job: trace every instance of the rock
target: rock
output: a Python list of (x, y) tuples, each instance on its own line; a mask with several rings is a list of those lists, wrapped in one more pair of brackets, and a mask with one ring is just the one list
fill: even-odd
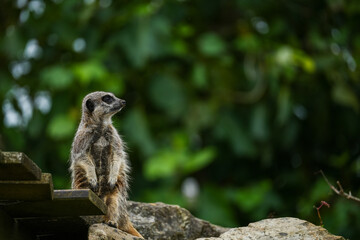
[[(217, 237), (229, 229), (214, 225), (206, 221), (196, 218), (187, 210), (178, 206), (161, 203), (151, 203), (129, 202), (128, 209), (129, 215), (134, 226), (145, 239), (151, 240), (155, 239), (168, 240), (193, 240), (202, 237)], [(103, 240), (112, 239), (117, 240), (138, 239), (138, 238), (104, 224), (99, 224), (102, 220), (102, 216), (84, 216), (83, 219), (91, 226), (89, 229), (89, 239), (94, 240)]]
[(327, 230), (321, 227), (300, 219), (288, 217), (282, 218), (266, 219), (254, 223), (250, 223), (247, 227), (234, 228), (220, 235), (220, 237), (204, 238), (200, 238), (196, 240), (250, 240), (254, 239), (265, 240), (273, 240), (277, 239), (284, 240), (310, 240), (314, 239), (319, 240), (345, 240), (343, 237), (330, 234)]
[(141, 233), (144, 238), (150, 240), (157, 239), (168, 240), (166, 239), (179, 240), (190, 240), (202, 237), (216, 237), (228, 230), (229, 229), (210, 224), (209, 222), (196, 218), (187, 210), (178, 206), (161, 203), (153, 203), (153, 204), (134, 202), (130, 202), (128, 208), (131, 219), (136, 229)]
[(141, 240), (141, 238), (135, 237), (122, 231), (102, 223), (98, 224), (94, 224), (90, 226), (89, 231), (88, 239), (91, 240)]
[[(193, 239), (202, 240), (276, 240), (310, 240), (314, 239), (321, 240), (345, 240), (343, 237), (330, 234), (327, 230), (321, 227), (300, 219), (288, 217), (282, 218), (266, 219), (254, 223), (250, 223), (247, 227), (242, 227), (230, 229), (214, 225), (206, 221), (196, 218), (191, 215), (189, 211), (178, 206), (161, 203), (149, 203), (129, 202), (128, 211), (132, 222), (135, 228), (148, 240), (195, 240)], [(89, 240), (135, 240), (140, 239), (126, 233), (103, 224), (98, 224), (103, 219), (97, 215), (92, 217), (83, 217), (89, 225), (94, 224), (89, 229)]]

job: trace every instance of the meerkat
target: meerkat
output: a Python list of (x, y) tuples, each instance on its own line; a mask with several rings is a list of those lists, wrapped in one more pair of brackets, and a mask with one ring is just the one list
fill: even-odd
[(128, 176), (130, 170), (124, 144), (118, 133), (112, 124), (111, 117), (122, 109), (126, 104), (125, 100), (120, 99), (114, 96), (114, 94), (106, 92), (93, 92), (84, 97), (82, 104), (82, 117), (72, 145), (70, 170), (72, 179), (72, 189), (90, 189), (100, 197), (108, 207), (107, 213), (104, 217), (104, 222), (109, 225), (129, 233), (135, 236), (143, 238), (139, 232), (135, 229), (130, 221), (126, 208), (127, 202)]

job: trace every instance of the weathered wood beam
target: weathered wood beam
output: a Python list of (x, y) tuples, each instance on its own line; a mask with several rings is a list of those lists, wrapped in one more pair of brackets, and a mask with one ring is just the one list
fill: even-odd
[(41, 180), (41, 172), (40, 168), (23, 153), (19, 152), (0, 152), (0, 180)]
[(11, 181), (13, 180), (0, 181), (0, 200), (14, 200), (21, 201), (26, 200), (30, 201), (41, 200), (49, 199), (49, 200), (53, 198), (53, 186), (51, 174), (47, 173), (42, 173), (40, 180), (31, 180)]
[(98, 215), (102, 215), (106, 214), (107, 207), (101, 199), (94, 193), (90, 190), (85, 189), (83, 190), (55, 190), (53, 200), (42, 201), (24, 202), (19, 202), (3, 206), (3, 209), (11, 216), (15, 218), (34, 217), (62, 217), (75, 216)]

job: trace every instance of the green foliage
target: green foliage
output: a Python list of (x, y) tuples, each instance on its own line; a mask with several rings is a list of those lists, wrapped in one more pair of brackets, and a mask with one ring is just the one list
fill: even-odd
[(224, 53), (226, 49), (226, 46), (222, 39), (216, 34), (214, 33), (206, 33), (201, 36), (198, 41), (198, 47), (201, 53), (206, 56), (210, 56), (216, 57)]
[(205, 167), (213, 161), (215, 156), (215, 152), (214, 148), (210, 147), (205, 148), (193, 153), (188, 151), (189, 147), (187, 142), (186, 144), (186, 136), (183, 134), (175, 134), (172, 140), (173, 142), (172, 147), (160, 151), (149, 159), (145, 164), (144, 173), (145, 177), (151, 180), (179, 175), (183, 175), (185, 176), (200, 170)]
[(236, 195), (235, 196), (236, 202), (240, 208), (247, 212), (252, 212), (262, 204), (266, 194), (271, 188), (271, 186), (270, 181), (266, 181), (259, 182), (251, 186), (243, 187), (245, 188), (240, 188), (236, 191)]
[(154, 80), (152, 80), (149, 87), (150, 97), (154, 106), (167, 113), (169, 117), (176, 118), (180, 117), (184, 112), (186, 104), (186, 100), (184, 90), (181, 84), (177, 80), (172, 77), (160, 76), (155, 76)]
[(54, 90), (60, 90), (65, 89), (70, 86), (73, 80), (72, 72), (65, 68), (60, 66), (52, 66), (54, 67), (49, 67), (42, 72), (40, 76), (41, 82), (42, 80), (42, 85), (46, 88)]
[(45, 172), (52, 172), (55, 188), (69, 188), (68, 162), (71, 143), (80, 119), (82, 98), (89, 92), (99, 90), (110, 91), (127, 101), (127, 106), (113, 118), (114, 124), (127, 143), (132, 168), (131, 199), (143, 201), (162, 201), (184, 206), (197, 216), (225, 226), (238, 226), (270, 216), (295, 216), (318, 223), (317, 214), (313, 207), (323, 200), (331, 204), (330, 208), (321, 209), (324, 226), (334, 233), (353, 239), (359, 239), (360, 212), (358, 206), (333, 194), (320, 175), (314, 174), (321, 168), (333, 183), (340, 179), (345, 189), (359, 197), (360, 155), (360, 73), (358, 64), (360, 59), (360, 36), (358, 29), (360, 10), (358, 1), (277, 1), (273, 0), (201, 1), (74, 1), (7, 1), (3, 1), (0, 13), (0, 101), (2, 109), (0, 113), (0, 149), (7, 151), (22, 151), (32, 158)]
[(67, 116), (63, 115), (59, 115), (54, 118), (50, 120), (47, 131), (50, 137), (57, 140), (62, 139), (70, 138), (73, 134), (75, 130), (76, 127), (74, 121)]
[(73, 70), (75, 75), (83, 85), (87, 85), (88, 84), (92, 81), (101, 81), (107, 77), (107, 73), (106, 69), (102, 66), (102, 64), (96, 61), (85, 61), (87, 62), (79, 63), (74, 65), (74, 70)]

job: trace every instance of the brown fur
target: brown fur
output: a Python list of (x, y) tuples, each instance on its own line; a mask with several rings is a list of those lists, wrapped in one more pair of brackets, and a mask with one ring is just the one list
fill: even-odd
[[(104, 218), (104, 222), (111, 226), (116, 227), (133, 235), (138, 237), (142, 237), (133, 226), (129, 219), (126, 208), (127, 200), (128, 179), (129, 167), (126, 153), (124, 150), (124, 144), (111, 122), (111, 116), (121, 110), (124, 105), (124, 101), (115, 97), (112, 93), (100, 92), (94, 92), (86, 96), (83, 101), (82, 108), (82, 118), (72, 146), (71, 157), (72, 188), (77, 189), (91, 189), (95, 193), (104, 201), (108, 208), (107, 214)], [(107, 102), (102, 99), (106, 95), (110, 96), (114, 100), (111, 102)]]

